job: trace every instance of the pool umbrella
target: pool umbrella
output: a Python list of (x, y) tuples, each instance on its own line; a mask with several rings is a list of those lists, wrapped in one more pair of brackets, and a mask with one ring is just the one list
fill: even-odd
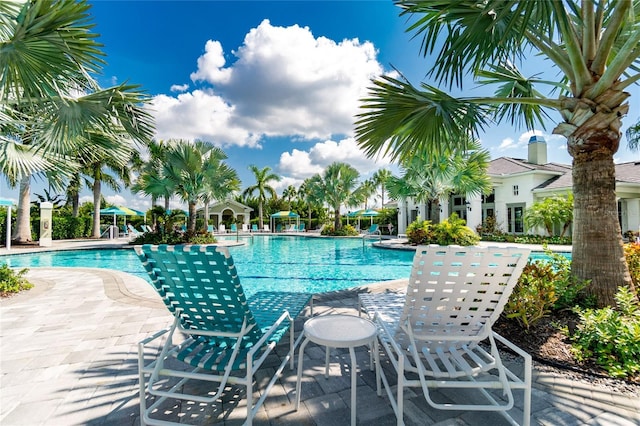
[(371, 221), (371, 225), (373, 222), (373, 218), (374, 216), (378, 216), (379, 214), (380, 213), (375, 210), (371, 209), (368, 209), (361, 212), (359, 216), (366, 217), (370, 217)]
[(115, 206), (107, 208), (100, 210), (100, 215), (113, 215), (113, 225), (116, 226), (116, 216), (125, 216), (125, 227), (126, 225), (126, 216), (145, 216), (145, 213), (140, 211), (120, 206)]

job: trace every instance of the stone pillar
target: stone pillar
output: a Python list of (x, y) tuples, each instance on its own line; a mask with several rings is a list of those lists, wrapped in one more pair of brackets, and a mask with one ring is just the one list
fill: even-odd
[(39, 245), (43, 247), (50, 247), (52, 244), (52, 216), (53, 204), (49, 202), (40, 202), (40, 232)]

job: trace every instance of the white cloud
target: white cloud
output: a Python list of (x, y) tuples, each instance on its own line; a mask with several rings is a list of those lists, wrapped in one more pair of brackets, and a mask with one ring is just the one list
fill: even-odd
[(336, 42), (324, 37), (315, 37), (309, 28), (296, 25), (285, 27), (274, 27), (265, 19), (258, 27), (249, 31), (242, 45), (232, 52), (236, 62), (227, 63), (222, 45), (217, 41), (209, 40), (205, 46), (205, 52), (197, 61), (198, 66), (190, 79), (199, 85), (198, 89), (175, 96), (158, 95), (154, 99), (154, 105), (158, 137), (200, 138), (224, 145), (259, 146), (258, 142), (262, 136), (289, 136), (308, 140), (329, 138), (333, 135), (352, 135), (354, 115), (358, 112), (360, 98), (364, 96), (372, 78), (383, 73), (383, 69), (376, 59), (376, 50), (372, 43), (353, 39)]
[(234, 107), (226, 103), (224, 99), (210, 91), (197, 90), (181, 94), (176, 97), (164, 95), (158, 95), (153, 98), (152, 106), (156, 120), (156, 132), (159, 139), (179, 138), (184, 139), (202, 139), (222, 145), (257, 146), (258, 138), (250, 132), (231, 123)]
[(504, 138), (500, 144), (498, 149), (502, 151), (504, 150), (516, 148), (517, 147), (512, 138)]
[(179, 85), (175, 84), (170, 87), (170, 91), (173, 92), (184, 92), (189, 88), (189, 84), (185, 84)]
[(330, 140), (325, 141), (316, 144), (307, 151), (303, 151), (295, 149), (290, 152), (285, 152), (281, 155), (278, 170), (285, 175), (300, 179), (305, 179), (323, 171), (327, 166), (334, 162), (341, 162), (348, 163), (359, 171), (362, 177), (368, 177), (380, 168), (385, 168), (389, 166), (390, 162), (388, 158), (376, 159), (370, 159), (365, 156), (358, 146), (354, 138), (347, 138), (337, 142)]
[(218, 83), (224, 83), (228, 81), (232, 70), (223, 68), (226, 62), (223, 49), (221, 43), (218, 41), (209, 40), (205, 45), (205, 54), (198, 58), (197, 62), (198, 66), (198, 70), (190, 75), (192, 81), (207, 81), (213, 84)]
[(113, 194), (115, 195), (104, 195), (104, 198), (107, 203), (117, 206), (126, 206), (127, 202), (127, 201), (122, 195), (118, 194)]

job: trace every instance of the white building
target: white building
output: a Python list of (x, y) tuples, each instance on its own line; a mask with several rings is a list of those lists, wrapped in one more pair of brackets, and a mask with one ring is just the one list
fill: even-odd
[[(526, 230), (523, 220), (525, 210), (536, 202), (548, 197), (568, 194), (572, 189), (571, 165), (567, 165), (547, 162), (547, 145), (544, 139), (539, 136), (533, 136), (528, 143), (528, 160), (503, 157), (492, 160), (488, 168), (488, 174), (492, 182), (493, 190), (491, 195), (466, 199), (463, 195), (453, 195), (440, 202), (440, 220), (445, 220), (453, 211), (466, 220), (469, 227), (475, 230), (487, 216), (494, 216), (503, 231), (512, 234), (535, 233)], [(630, 230), (637, 232), (640, 228), (640, 162), (629, 162), (616, 165), (616, 192), (618, 200), (618, 211), (621, 228), (623, 232)], [(410, 200), (398, 200), (398, 233), (405, 233), (407, 225), (418, 217), (430, 219), (428, 205), (415, 203)]]

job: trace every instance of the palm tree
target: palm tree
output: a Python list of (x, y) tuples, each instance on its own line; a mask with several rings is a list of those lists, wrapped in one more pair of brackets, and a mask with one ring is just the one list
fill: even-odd
[(131, 188), (133, 193), (139, 193), (151, 197), (152, 207), (155, 206), (158, 198), (164, 198), (164, 209), (168, 210), (171, 196), (174, 189), (170, 186), (170, 182), (162, 176), (163, 165), (167, 163), (166, 157), (173, 141), (151, 140), (146, 145), (149, 157), (147, 161), (143, 164), (139, 175)]
[(311, 181), (318, 198), (322, 199), (334, 210), (334, 229), (340, 229), (342, 226), (341, 222), (340, 209), (343, 204), (346, 207), (354, 207), (359, 205), (363, 200), (362, 192), (357, 191), (359, 175), (359, 173), (355, 168), (348, 164), (340, 162), (334, 162), (325, 169), (322, 175), (315, 175)]
[(391, 198), (400, 202), (398, 207), (399, 209), (399, 214), (400, 218), (398, 220), (399, 228), (398, 232), (405, 230), (408, 225), (410, 220), (407, 200), (415, 195), (415, 189), (412, 182), (407, 179), (397, 177), (392, 175), (387, 181), (387, 189)]
[(429, 219), (435, 223), (439, 223), (440, 209), (440, 200), (453, 194), (463, 194), (467, 197), (478, 195), (489, 192), (491, 188), (490, 179), (486, 173), (489, 157), (488, 151), (481, 149), (480, 141), (468, 141), (468, 151), (445, 152), (442, 156), (435, 158), (424, 156), (414, 156), (402, 163), (405, 170), (403, 177), (406, 186), (410, 191), (410, 195), (417, 201), (430, 205)]
[[(368, 179), (361, 183), (357, 190), (362, 199), (364, 203), (364, 210), (368, 209), (368, 202), (371, 196), (375, 195), (377, 187), (376, 181), (372, 178), (373, 179)], [(374, 199), (375, 201), (375, 196)]]
[[(214, 196), (220, 197), (228, 195), (239, 187), (239, 181), (235, 175), (235, 171), (230, 170), (222, 161), (227, 158), (226, 154), (219, 148), (202, 141), (191, 142), (186, 140), (178, 140), (172, 142), (166, 157), (167, 161), (163, 168), (163, 175), (178, 196), (187, 203), (189, 216), (187, 228), (188, 232), (194, 233), (196, 222), (196, 207), (198, 203), (210, 199)], [(215, 182), (222, 170), (225, 177), (219, 183)]]
[[(496, 84), (494, 96), (455, 98), (432, 86), (423, 83), (418, 89), (405, 80), (385, 76), (375, 81), (363, 103), (364, 112), (359, 115), (356, 125), (356, 135), (362, 149), (371, 156), (379, 152), (390, 153), (393, 159), (405, 159), (419, 151), (435, 154), (460, 143), (459, 135), (475, 135), (493, 118), (499, 122), (506, 119), (516, 126), (524, 125), (531, 130), (538, 125), (544, 127), (550, 109), (559, 112), (562, 120), (552, 132), (565, 136), (573, 165), (574, 220), (572, 273), (578, 278), (592, 280), (587, 292), (596, 297), (600, 306), (614, 305), (617, 286), (633, 286), (624, 257), (621, 232), (617, 215), (614, 156), (620, 144), (622, 119), (629, 109), (627, 87), (640, 81), (640, 3), (629, 0), (609, 1), (544, 0), (513, 2), (490, 0), (480, 2), (467, 0), (431, 1), (395, 0), (402, 10), (401, 16), (417, 18), (407, 29), (422, 37), (421, 54), (438, 53), (429, 75), (441, 83), (462, 88), (462, 79), (468, 74), (474, 75), (480, 84)], [(524, 76), (517, 66), (538, 54), (558, 70), (556, 81)], [(538, 89), (547, 87), (546, 95)]]
[(287, 200), (289, 210), (291, 210), (291, 201), (296, 197), (298, 192), (293, 185), (289, 185), (288, 187), (283, 190), (282, 197)]
[[(33, 174), (47, 172), (65, 173), (70, 176), (79, 166), (72, 160), (76, 152), (91, 149), (91, 143), (100, 143), (115, 155), (123, 154), (117, 141), (125, 135), (136, 140), (144, 140), (152, 134), (153, 128), (151, 117), (142, 107), (149, 97), (136, 91), (137, 87), (125, 84), (102, 90), (90, 76), (99, 72), (103, 63), (101, 46), (95, 39), (98, 34), (92, 33), (86, 1), (63, 0), (55, 2), (26, 2), (4, 1), (0, 4), (0, 25), (2, 36), (0, 45), (0, 113), (0, 169), (12, 186), (20, 185), (17, 225), (15, 229), (16, 241), (27, 241), (31, 238), (29, 212), (30, 179)], [(94, 142), (87, 136), (98, 131), (108, 136)]]
[(257, 193), (258, 204), (259, 208), (259, 225), (260, 229), (263, 229), (263, 206), (267, 199), (267, 194), (272, 198), (276, 198), (277, 194), (274, 188), (269, 185), (269, 182), (274, 181), (280, 181), (281, 177), (271, 172), (271, 167), (265, 167), (261, 169), (254, 165), (250, 165), (249, 169), (254, 174), (256, 183), (254, 185), (250, 186), (243, 191), (243, 197), (252, 197), (254, 193)]
[(209, 160), (211, 164), (211, 173), (214, 178), (205, 182), (205, 186), (203, 194), (203, 200), (204, 205), (203, 212), (205, 218), (203, 228), (205, 231), (208, 229), (209, 205), (212, 200), (220, 200), (224, 199), (234, 192), (239, 191), (241, 183), (236, 171), (221, 161), (228, 157), (221, 150), (217, 149), (211, 155)]
[(380, 169), (374, 173), (373, 178), (375, 184), (380, 186), (381, 190), (381, 207), (384, 208), (385, 204), (385, 189), (388, 179), (392, 176), (391, 172), (387, 169)]

